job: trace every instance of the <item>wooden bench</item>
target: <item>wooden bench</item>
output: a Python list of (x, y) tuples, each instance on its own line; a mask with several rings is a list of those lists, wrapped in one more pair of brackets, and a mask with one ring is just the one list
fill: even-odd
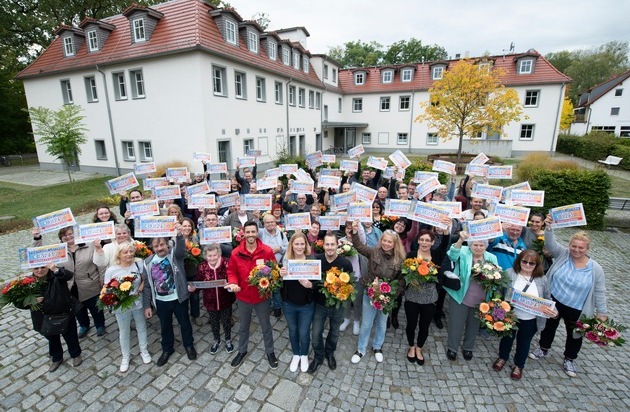
[(599, 163), (604, 165), (607, 167), (614, 166), (618, 166), (623, 159), (623, 158), (610, 155), (604, 160), (598, 160)]
[(608, 208), (610, 209), (621, 210), (630, 210), (630, 198), (620, 198), (610, 197), (609, 199), (609, 203)]

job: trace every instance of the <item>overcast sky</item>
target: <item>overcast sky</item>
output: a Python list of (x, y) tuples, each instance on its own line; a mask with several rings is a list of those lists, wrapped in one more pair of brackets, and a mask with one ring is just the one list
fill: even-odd
[(612, 40), (630, 41), (630, 26), (627, 21), (630, 14), (630, 0), (537, 0), (521, 1), (499, 0), (388, 0), (384, 1), (320, 0), (233, 0), (229, 2), (244, 19), (249, 19), (257, 12), (266, 12), (271, 20), (268, 30), (299, 26), (305, 26), (310, 34), (307, 47), (311, 53), (326, 53), (330, 46), (340, 45), (348, 41), (377, 41), (386, 47), (396, 41), (414, 37), (421, 40), (423, 44), (436, 44), (445, 48), (450, 56), (468, 51), (471, 56), (478, 56), (487, 51), (491, 54), (499, 54), (509, 50), (510, 43), (515, 43), (515, 52), (523, 52), (533, 48), (543, 54), (566, 49), (571, 50), (598, 46)]

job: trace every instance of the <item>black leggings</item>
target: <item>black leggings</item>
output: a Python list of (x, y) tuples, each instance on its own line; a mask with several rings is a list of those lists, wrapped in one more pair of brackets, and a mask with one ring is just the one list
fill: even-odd
[(230, 305), (229, 307), (221, 310), (213, 311), (208, 311), (210, 320), (211, 328), (215, 341), (220, 341), (220, 324), (224, 325), (223, 326), (226, 341), (231, 341), (231, 326), (232, 308)]
[(406, 300), (404, 304), (407, 321), (406, 332), (409, 346), (414, 346), (414, 342), (416, 325), (418, 325), (417, 346), (421, 348), (423, 347), (428, 336), (428, 330), (436, 309), (436, 303), (424, 304), (420, 304), (412, 302)]

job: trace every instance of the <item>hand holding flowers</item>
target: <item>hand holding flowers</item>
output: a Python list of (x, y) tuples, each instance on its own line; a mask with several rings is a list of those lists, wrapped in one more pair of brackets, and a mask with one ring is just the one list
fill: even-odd
[(137, 275), (131, 275), (120, 278), (112, 278), (102, 289), (96, 304), (98, 308), (102, 310), (107, 309), (110, 311), (119, 309), (122, 311), (133, 307), (136, 301), (139, 297), (137, 293), (134, 293), (134, 287), (133, 282), (137, 279)]
[(278, 289), (282, 286), (282, 280), (277, 262), (269, 260), (263, 264), (255, 266), (250, 272), (248, 279), (248, 284), (257, 287), (259, 294), (261, 298), (269, 298), (272, 292)]
[(412, 287), (418, 288), (421, 283), (437, 282), (438, 266), (431, 261), (420, 258), (409, 258), (404, 260), (401, 267), (401, 271), (405, 279), (406, 284)]
[(625, 342), (621, 332), (627, 328), (623, 325), (615, 322), (611, 319), (602, 320), (598, 317), (590, 317), (582, 316), (576, 323), (574, 334), (583, 335), (589, 341), (601, 347), (610, 346), (622, 346)]
[(477, 316), (481, 321), (482, 327), (499, 337), (508, 336), (513, 331), (518, 329), (517, 324), (517, 318), (513, 311), (513, 309), (507, 301), (495, 298), (487, 302), (482, 302), (479, 306)]
[(396, 299), (395, 299), (398, 286), (398, 280), (387, 281), (381, 280), (377, 276), (367, 289), (367, 294), (370, 300), (370, 304), (377, 310), (382, 310), (384, 314), (389, 314), (397, 305)]
[(478, 262), (473, 265), (471, 269), (471, 275), (482, 287), (487, 292), (492, 293), (494, 297), (502, 296), (504, 289), (508, 286), (508, 281), (507, 277), (503, 275), (502, 269), (498, 266), (490, 262), (487, 261), (483, 262)]
[(330, 307), (334, 306), (338, 308), (348, 299), (353, 300), (356, 293), (356, 289), (354, 285), (354, 277), (352, 273), (344, 272), (335, 266), (325, 272), (324, 282), (322, 283), (321, 290), (326, 298), (326, 306)]
[(14, 280), (6, 284), (3, 288), (0, 295), (0, 308), (10, 304), (12, 304), (18, 308), (25, 308), (29, 307), (33, 310), (38, 310), (42, 303), (37, 299), (43, 294), (46, 283), (46, 278), (37, 278), (33, 276), (29, 276), (24, 278)]

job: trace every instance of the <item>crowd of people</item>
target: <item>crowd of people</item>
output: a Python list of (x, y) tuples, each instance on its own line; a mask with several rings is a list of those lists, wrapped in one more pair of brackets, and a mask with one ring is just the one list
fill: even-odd
[[(185, 189), (182, 198), (159, 202), (164, 214), (176, 217), (176, 236), (139, 239), (134, 236), (134, 220), (128, 204), (143, 200), (146, 194), (138, 188), (121, 194), (120, 219), (106, 206), (98, 207), (93, 222), (115, 222), (115, 239), (76, 244), (72, 226), (59, 230), (58, 240), (68, 244), (69, 262), (34, 269), (33, 276), (48, 279), (47, 287), (63, 291), (63, 298), (47, 303), (49, 293), (43, 293), (41, 308), (31, 310), (34, 330), (41, 331), (42, 314), (70, 312), (73, 319), (63, 333), (48, 336), (51, 372), (56, 370), (63, 361), (62, 336), (75, 366), (81, 365), (81, 340), (88, 336), (93, 323), (98, 338), (106, 334), (104, 311), (96, 305), (103, 286), (114, 280), (132, 279), (134, 293), (140, 295), (131, 307), (114, 310), (120, 340), (120, 372), (126, 372), (131, 364), (131, 331), (135, 330), (142, 363), (153, 362), (147, 344), (147, 320), (156, 314), (159, 319), (162, 351), (155, 364), (163, 367), (174, 352), (173, 316), (177, 319), (184, 348), (189, 359), (197, 359), (194, 340), (198, 327), (209, 321), (214, 341), (209, 350), (213, 356), (223, 348), (229, 353), (237, 352), (230, 365), (237, 368), (248, 354), (252, 312), (256, 314), (270, 368), (279, 367), (270, 316), (287, 321), (292, 356), (288, 370), (315, 373), (325, 359), (330, 370), (337, 367), (335, 354), (340, 334), (350, 327), (358, 345), (350, 363), (357, 364), (368, 352), (369, 343), (377, 362), (396, 362), (383, 345), (388, 328), (399, 328), (399, 309), (405, 309), (408, 362), (423, 366), (426, 358), (423, 348), (430, 337), (431, 323), (441, 330), (447, 321), (446, 359), (456, 361), (460, 347), (464, 360), (472, 360), (481, 325), (477, 315), (479, 305), (489, 297), (472, 273), (473, 264), (491, 262), (506, 272), (511, 289), (555, 302), (555, 308), (546, 309), (543, 317), (515, 309), (519, 329), (497, 340), (497, 360), (489, 367), (500, 372), (510, 360), (510, 354), (516, 340), (510, 378), (520, 380), (528, 357), (537, 361), (547, 357), (561, 318), (567, 330), (563, 367), (566, 375), (577, 376), (576, 361), (583, 339), (572, 332), (581, 314), (606, 318), (605, 275), (600, 265), (588, 255), (590, 241), (583, 232), (575, 233), (566, 248), (555, 240), (551, 217), (532, 213), (527, 227), (504, 223), (502, 235), (490, 240), (470, 240), (465, 222), (486, 218), (489, 214), (485, 199), (473, 197), (474, 176), (467, 176), (457, 185), (453, 175), (447, 184), (420, 198), (416, 188), (418, 182), (383, 178), (380, 170), (361, 169), (361, 162), (356, 173), (342, 172), (339, 188), (319, 189), (317, 170), (307, 170), (315, 184), (313, 194), (293, 193), (291, 180), (267, 191), (274, 201), (270, 210), (242, 210), (238, 199), (233, 206), (202, 209), (190, 209)], [(267, 299), (247, 279), (254, 266), (271, 260), (280, 263), (280, 276), (287, 276), (287, 260), (320, 260), (322, 274), (333, 268), (353, 274), (356, 293), (339, 306), (329, 304), (322, 290), (323, 280), (287, 280)], [(350, 217), (336, 230), (321, 230), (320, 217), (331, 212), (331, 197), (351, 190), (353, 182), (376, 190), (371, 221), (360, 222)], [(437, 227), (403, 217), (387, 217), (387, 199), (461, 202), (463, 214), (445, 220)], [(241, 242), (202, 245), (202, 262), (192, 271), (184, 262), (188, 242), (198, 245), (203, 229), (220, 226), (243, 230)], [(398, 282), (394, 308), (389, 313), (372, 305), (367, 289), (376, 279)], [(406, 283), (400, 269), (406, 258), (430, 263), (439, 269), (436, 281), (417, 284)], [(251, 170), (237, 167), (229, 191), (257, 195), (256, 166)], [(311, 224), (308, 230), (286, 231), (285, 216), (296, 213), (310, 213)], [(135, 241), (144, 241), (153, 253), (144, 259), (137, 258)], [(224, 281), (224, 286), (198, 289), (193, 282)], [(350, 245), (359, 253), (342, 257), (339, 245)], [(182, 187), (209, 179), (210, 175), (200, 173)], [(531, 351), (531, 343), (537, 331), (541, 331), (539, 346)], [(41, 234), (34, 228), (34, 246), (44, 243)], [(238, 329), (238, 342), (233, 344), (232, 327)], [(457, 288), (444, 280), (458, 278)], [(207, 312), (208, 321), (204, 321), (201, 308)], [(544, 247), (536, 249), (544, 236)]]

